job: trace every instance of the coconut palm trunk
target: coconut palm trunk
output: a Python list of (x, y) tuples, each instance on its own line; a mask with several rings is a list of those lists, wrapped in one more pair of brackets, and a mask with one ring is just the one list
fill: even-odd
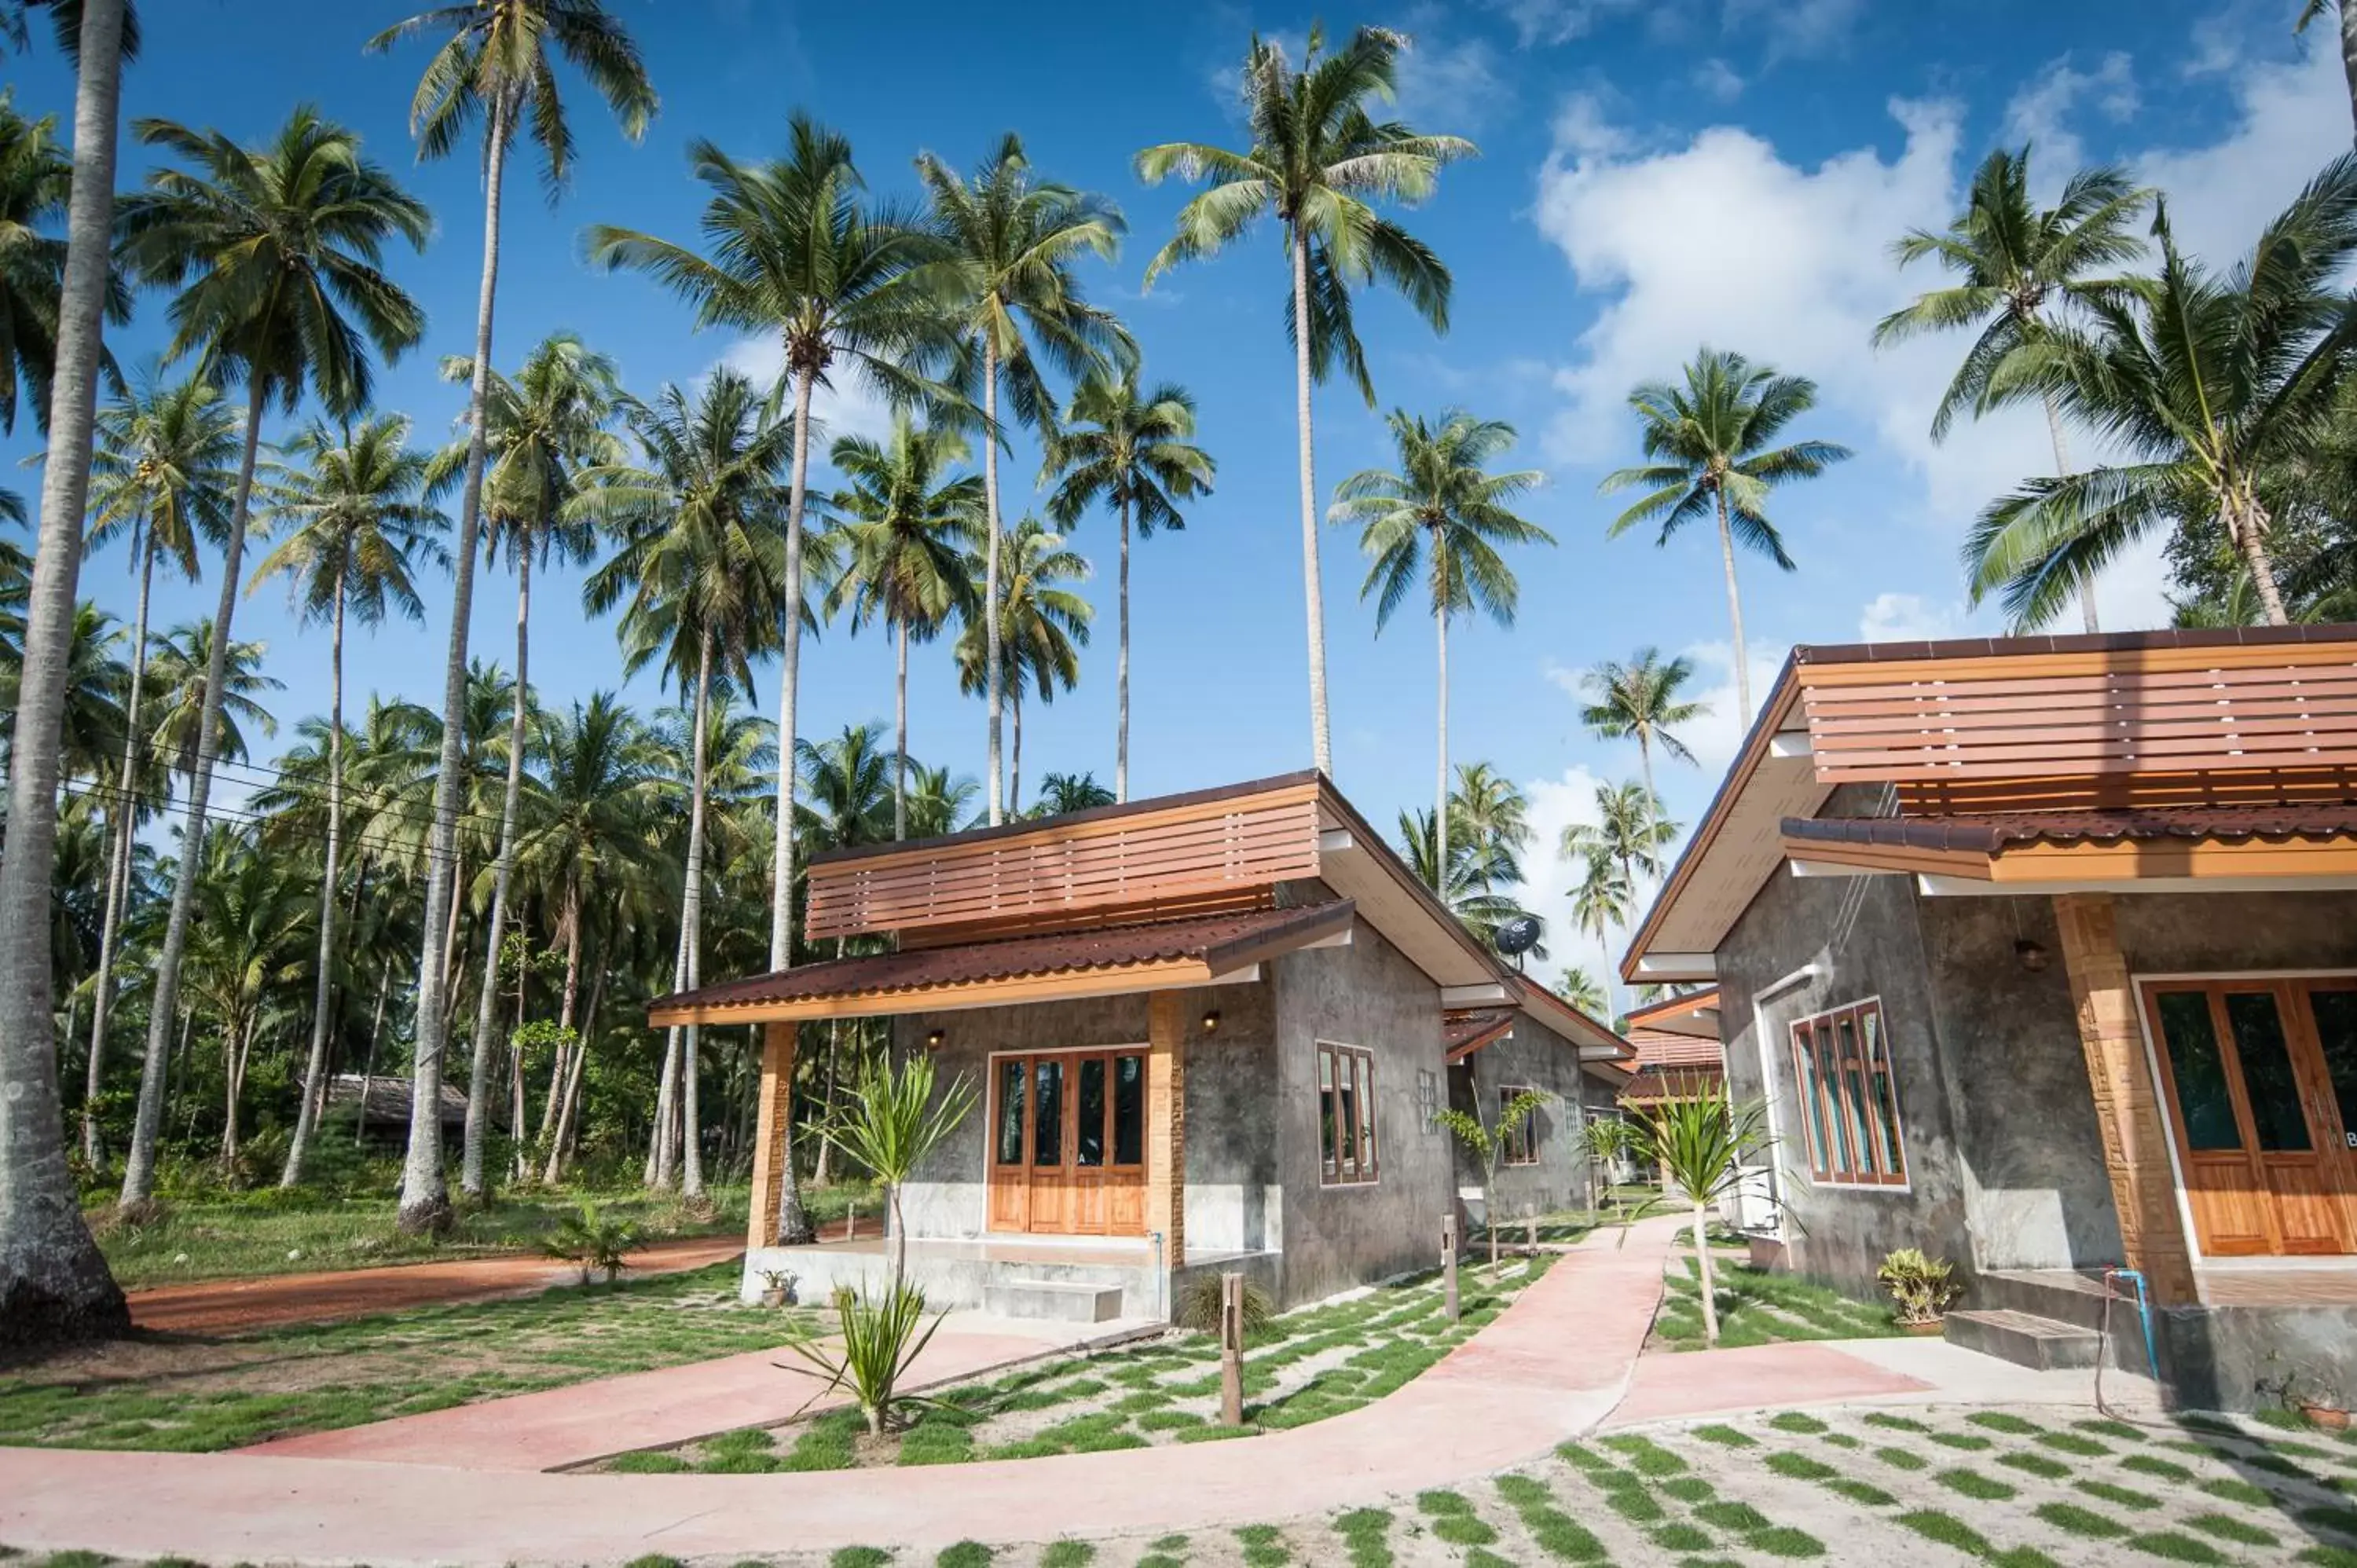
[(1708, 1209), (1697, 1197), (1692, 1206), (1692, 1240), (1696, 1266), (1706, 1345), (1715, 1346), (1719, 1342), (1720, 1329), (1715, 1297), (1715, 1281), (1707, 1238)]
[[(707, 725), (713, 636), (708, 628), (700, 637), (698, 671), (693, 707), (692, 787), (687, 861), (682, 915), (685, 958), (684, 988), (693, 991), (700, 983), (700, 923), (706, 809), (705, 800), (708, 757)], [(679, 1091), (682, 1118), (682, 1197), (694, 1201), (705, 1196), (701, 1157), (698, 1078), (699, 1026), (692, 1022), (685, 1026)]]
[(894, 794), (895, 842), (904, 841), (908, 836), (907, 789), (908, 754), (908, 714), (907, 695), (909, 640), (908, 620), (902, 616), (896, 626), (896, 736)]
[(106, 1155), (96, 1106), (103, 1087), (106, 1036), (112, 1011), (113, 972), (128, 890), (137, 816), (141, 719), (156, 545), (151, 528), (143, 525), (140, 534), (140, 563), (130, 682), (124, 714), (124, 736), (106, 900), (102, 918), (99, 962), (94, 983), (93, 1009), (86, 1061), (81, 1133), (84, 1161), (93, 1172), (103, 1172)]
[[(448, 1031), (449, 963), (440, 937), (443, 925), (456, 907), (455, 865), (460, 799), (468, 629), (487, 451), (486, 404), (491, 360), (503, 171), (512, 122), (512, 105), (505, 96), (495, 96), (490, 107), (485, 159), (484, 238), (468, 409), (468, 443), (455, 558), (449, 645), (447, 660), (443, 734), (429, 849), (409, 1135), (397, 1218), (404, 1232), (438, 1232), (448, 1225), (449, 1209), (440, 1124), (440, 1093)], [(469, 1113), (487, 1090), (488, 1058), (479, 1048), (469, 1077)], [(483, 977), (488, 991), (496, 976), (495, 963)]]
[(197, 883), (201, 875), (210, 785), (219, 745), (228, 654), (232, 642), (231, 627), (242, 575), (242, 557), (249, 516), (267, 382), (257, 376), (250, 379), (241, 466), (226, 540), (199, 717), (196, 760), (190, 780), (184, 829), (164, 940), (156, 960), (155, 990), (151, 997), (147, 1052), (119, 1208), (127, 1212), (152, 1199), (157, 1140), (161, 1129), (171, 1022), (178, 1014), (180, 970), (185, 959)]
[(1435, 822), (1437, 893), (1445, 902), (1448, 897), (1448, 614), (1445, 608), (1436, 616), (1437, 662), (1437, 757)]
[(1007, 811), (1003, 794), (1002, 742), (1002, 709), (1005, 697), (1001, 626), (999, 621), (1001, 521), (998, 475), (998, 400), (996, 348), (985, 335), (985, 473), (986, 521), (985, 621), (988, 779), (987, 803), (989, 826), (1000, 825)]
[[(2058, 478), (2069, 477), (2072, 472), (2061, 410), (2053, 392), (2050, 389), (2041, 398), (2055, 460), (2055, 472)], [(2084, 631), (2091, 634), (2099, 632), (2101, 628), (2094, 596), (2094, 586), (2092, 576), (2081, 584), (2079, 596)]]
[(1125, 491), (1120, 509), (1118, 570), (1117, 732), (1115, 803), (1128, 800), (1128, 769), (1129, 727), (1131, 503)]
[(2270, 626), (2290, 625), (2264, 536), (2270, 522), (2262, 502), (2246, 492), (2241, 495), (2228, 497), (2221, 517), (2228, 536), (2245, 560)]
[[(479, 1201), (486, 1195), (485, 1146), (487, 1141), (490, 1065), (493, 1046), (496, 979), (511, 881), (529, 709), (528, 633), (531, 600), (532, 542), (529, 536), (516, 554), (518, 576), (516, 619), (516, 665), (501, 821), (485, 950), (485, 979), (479, 993), (461, 1165), (461, 1190), (469, 1198)], [(511, 1137), (520, 1139), (523, 1132), (520, 1118), (510, 1129)], [(515, 1091), (521, 1105), (521, 1074), (518, 1070)]]
[(66, 259), (59, 314), (48, 442), (37, 551), (25, 623), (16, 746), (11, 769), (8, 854), (0, 862), (0, 1339), (24, 1344), (120, 1334), (129, 1326), (127, 1308), (84, 1224), (65, 1153), (52, 1014), (49, 902), (53, 872), (59, 753), (92, 441), (97, 374), (103, 351), (102, 317), (111, 263), (123, 0), (85, 0), (81, 32)]
[[(793, 829), (797, 786), (794, 739), (798, 720), (799, 671), (802, 610), (802, 561), (810, 450), (810, 422), (817, 370), (804, 367), (796, 379), (793, 449), (790, 478), (784, 618), (780, 686), (779, 800), (773, 862), (774, 876), (770, 965), (773, 971), (788, 970), (791, 963), (794, 855)], [(779, 1241), (789, 1246), (815, 1241), (817, 1234), (802, 1202), (792, 1152), (791, 1094), (781, 1140)]]
[(307, 1147), (314, 1132), (326, 1067), (328, 1039), (338, 903), (336, 896), (343, 822), (343, 655), (346, 618), (346, 561), (339, 573), (332, 607), (328, 810), (328, 823), (321, 885), (318, 944), (311, 1035), (296, 1120), (279, 1186), (288, 1190), (299, 1185)]
[(2349, 94), (2353, 124), (2357, 123), (2357, 5), (2349, 4), (2349, 0), (2339, 0), (2337, 6), (2341, 55)]
[(1299, 487), (1308, 650), (1308, 667), (1314, 765), (1319, 773), (1332, 776), (1322, 607), (1322, 587), (1314, 478), (1311, 350), (1309, 339), (1308, 249), (1307, 231), (1296, 225), (1291, 238), (1296, 357)]
[(1740, 727), (1748, 731), (1754, 717), (1749, 678), (1747, 655), (1729, 512), (1723, 486), (1714, 488), (1733, 642), (1733, 667), (1738, 702)]

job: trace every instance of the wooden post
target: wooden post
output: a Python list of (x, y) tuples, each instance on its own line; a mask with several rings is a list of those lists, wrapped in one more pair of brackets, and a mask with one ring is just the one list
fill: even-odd
[(1458, 1240), (1457, 1218), (1453, 1212), (1444, 1216), (1442, 1222), (1442, 1262), (1445, 1312), (1451, 1325), (1458, 1323), (1461, 1318), (1458, 1274)]
[(1534, 1205), (1525, 1205), (1527, 1247), (1532, 1256), (1536, 1257), (1539, 1242), (1539, 1225)]
[(1149, 1052), (1146, 1064), (1146, 1230), (1165, 1236), (1164, 1270), (1176, 1272), (1186, 1261), (1184, 1210), (1185, 1174), (1185, 1013), (1181, 992), (1156, 992), (1149, 996)]
[(1222, 1423), (1232, 1427), (1243, 1425), (1243, 1275), (1231, 1271), (1221, 1275)]
[(2126, 961), (2118, 945), (2114, 898), (2108, 894), (2055, 895), (2053, 902), (2126, 1262), (2143, 1273), (2155, 1304), (2181, 1305), (2197, 1300), (2190, 1252), (2177, 1203), (2174, 1172), (2159, 1112), (2157, 1086), (2146, 1054)]
[(751, 1179), (748, 1238), (748, 1250), (778, 1246), (795, 1057), (797, 1024), (778, 1021), (765, 1026)]

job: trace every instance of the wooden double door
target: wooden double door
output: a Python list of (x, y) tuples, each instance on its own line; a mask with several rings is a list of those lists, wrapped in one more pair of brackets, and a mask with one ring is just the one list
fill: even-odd
[(993, 1058), (988, 1187), (990, 1226), (995, 1232), (1123, 1236), (1145, 1234), (1146, 1052), (1138, 1047), (999, 1055)]
[(2213, 1257), (2357, 1253), (2357, 977), (2223, 979), (2147, 982), (2142, 1001), (2170, 1108), (2176, 1150), (2201, 1251)]

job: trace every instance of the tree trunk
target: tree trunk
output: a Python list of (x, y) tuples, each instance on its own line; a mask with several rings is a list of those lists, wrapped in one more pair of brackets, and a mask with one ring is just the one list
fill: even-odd
[(1008, 814), (1013, 817), (1021, 816), (1020, 786), (1022, 753), (1022, 707), (1021, 686), (1019, 679), (1012, 687), (1010, 693), (1011, 738), (1012, 742), (1009, 775)]
[(1307, 234), (1297, 226), (1291, 233), (1297, 384), (1299, 487), (1308, 650), (1308, 666), (1314, 767), (1330, 779), (1332, 773), (1322, 607), (1322, 586), (1314, 478)]
[(134, 647), (124, 721), (124, 743), (118, 779), (118, 799), (113, 814), (114, 829), (85, 1071), (85, 1090), (81, 1129), (84, 1160), (94, 1174), (103, 1174), (106, 1155), (96, 1104), (102, 1090), (106, 1037), (111, 1013), (113, 965), (125, 908), (140, 797), (140, 720), (146, 659), (155, 545), (151, 525), (140, 528), (138, 589), (133, 633)]
[(1445, 607), (1436, 616), (1437, 652), (1437, 770), (1435, 826), (1437, 894), (1445, 906), (1448, 901), (1448, 615)]
[[(2055, 462), (2055, 472), (2058, 478), (2070, 477), (2071, 470), (2065, 436), (2060, 407), (2051, 391), (2043, 394), (2041, 399), (2049, 428)], [(2091, 574), (2078, 585), (2083, 630), (2091, 635), (2101, 630), (2094, 596), (2094, 580)]]
[(392, 959), (388, 952), (381, 964), (381, 975), (359, 1097), (356, 1106), (354, 1144), (357, 1148), (362, 1144), (367, 1124), (368, 1096), (371, 1088), (380, 1047), (384, 1015), (389, 995)]
[[(517, 553), (516, 662), (508, 760), (486, 948), (485, 983), (479, 993), (470, 1068), (461, 1166), (461, 1192), (478, 1203), (484, 1197), (490, 1067), (493, 1054), (495, 981), (511, 881), (529, 704), (528, 640), (533, 542), (529, 535)], [(511, 1140), (522, 1139), (520, 1056), (511, 1130)]]
[(1722, 488), (1716, 490), (1722, 556), (1733, 639), (1733, 668), (1739, 709), (1739, 727), (1747, 733), (1755, 716), (1750, 696), (1748, 664), (1736, 564), (1727, 503)]
[(1002, 789), (1002, 713), (1005, 695), (999, 603), (1000, 586), (999, 564), (1002, 528), (998, 479), (997, 363), (996, 347), (985, 333), (985, 456), (986, 518), (985, 626), (988, 781), (987, 791), (987, 820), (990, 826), (1001, 825), (1006, 814)]
[(586, 1069), (586, 1058), (605, 983), (603, 967), (593, 985), (587, 1014), (575, 1047), (562, 1092), (562, 1100), (554, 1133), (550, 1140), (542, 1178), (544, 1186), (554, 1187), (561, 1179), (566, 1146), (575, 1131), (577, 1101)]
[(572, 1028), (577, 999), (580, 960), (579, 888), (576, 879), (568, 879), (564, 920), (566, 956), (565, 977), (560, 997), (559, 1035), (554, 1053), (538, 1144), (544, 1151), (552, 1146), (559, 1114), (564, 1082), (567, 1075), (571, 1050), (565, 1032)]
[(772, 919), (770, 961), (772, 971), (789, 970), (791, 963), (794, 860), (793, 825), (798, 780), (795, 741), (798, 726), (800, 650), (802, 632), (802, 564), (809, 462), (809, 432), (817, 367), (806, 366), (795, 370), (794, 430), (788, 511), (780, 694), (778, 805), (773, 857)]
[(128, 1309), (82, 1219), (64, 1144), (51, 992), (50, 920), (59, 745), (81, 559), (112, 228), (123, 0), (86, 0), (81, 29), (68, 233), (38, 534), (25, 619), (14, 757), (10, 772), (7, 854), (0, 860), (0, 1346), (29, 1346), (119, 1335), (129, 1329)]
[[(149, 1034), (139, 1101), (119, 1205), (126, 1212), (152, 1197), (156, 1144), (162, 1123), (164, 1079), (171, 1021), (178, 1009), (179, 972), (184, 960), (197, 884), (201, 875), (210, 789), (218, 746), (228, 655), (242, 571), (242, 555), (250, 510), (266, 382), (250, 381), (241, 468), (226, 540), (199, 725), (198, 749), (165, 937), (156, 960), (155, 986), (150, 1004)], [(19, 768), (27, 761), (19, 746)]]
[[(442, 741), (429, 847), (409, 1136), (397, 1221), (403, 1233), (439, 1233), (448, 1226), (450, 1210), (444, 1166), (439, 1098), (447, 1038), (448, 967), (438, 930), (457, 899), (454, 867), (459, 811), (469, 622), (487, 447), (485, 416), (499, 257), (501, 183), (511, 126), (507, 100), (493, 100), (487, 127), (483, 252), (469, 399), (468, 453), (455, 558)], [(469, 1122), (473, 1122), (476, 1074), (469, 1077)], [(487, 990), (496, 978), (495, 962), (483, 977)]]
[(1707, 1346), (1716, 1347), (1718, 1342), (1720, 1330), (1715, 1298), (1715, 1284), (1706, 1236), (1706, 1211), (1700, 1200), (1693, 1204), (1693, 1243), (1698, 1271), (1702, 1313)]
[(901, 618), (895, 627), (897, 648), (895, 781), (894, 785), (895, 842), (904, 841), (908, 835), (907, 790), (908, 750), (908, 715), (907, 698), (909, 634), (906, 618)]
[(1115, 795), (1117, 804), (1128, 800), (1128, 766), (1129, 735), (1131, 503), (1125, 489), (1121, 505), (1118, 574), (1117, 736)]
[(315, 1127), (315, 1115), (327, 1057), (337, 904), (336, 895), (342, 826), (342, 685), (346, 600), (345, 579), (340, 570), (335, 588), (331, 637), (328, 817), (320, 901), (320, 928), (311, 1036), (296, 1122), (291, 1136), (280, 1187), (288, 1190), (299, 1185), (307, 1144)]
[(242, 1026), (232, 1022), (223, 1032), (225, 1091), (224, 1128), (220, 1158), (225, 1172), (234, 1167), (240, 1150), (240, 1102), (253, 1035), (259, 1023), (259, 1003)]
[(1648, 797), (1658, 806), (1660, 800), (1651, 763), (1650, 741), (1647, 733), (1641, 729), (1637, 735), (1641, 751), (1641, 771)]
[[(685, 954), (684, 989), (694, 991), (700, 983), (701, 931), (700, 925), (706, 808), (709, 681), (712, 656), (711, 634), (708, 628), (700, 637), (696, 686), (693, 703), (692, 787), (687, 861), (682, 915)], [(682, 1197), (694, 1201), (705, 1197), (701, 1156), (698, 1071), (700, 1026), (692, 1022), (685, 1026), (679, 1095), (682, 1115)], [(796, 635), (800, 628), (798, 617), (793, 624)]]
[(2269, 521), (2259, 501), (2246, 499), (2238, 503), (2230, 499), (2223, 519), (2231, 541), (2237, 546), (2248, 567), (2270, 626), (2290, 625), (2264, 537)]
[[(664, 1056), (659, 1081), (655, 1117), (650, 1134), (650, 1145), (642, 1184), (651, 1188), (668, 1188), (672, 1182), (676, 1155), (676, 1102), (681, 1030), (675, 1026), (667, 1028)], [(683, 989), (683, 950), (674, 969), (674, 989)]]
[(2357, 4), (2351, 4), (2349, 0), (2339, 0), (2338, 6), (2341, 54), (2344, 69), (2344, 76), (2348, 85), (2353, 124), (2357, 124)]

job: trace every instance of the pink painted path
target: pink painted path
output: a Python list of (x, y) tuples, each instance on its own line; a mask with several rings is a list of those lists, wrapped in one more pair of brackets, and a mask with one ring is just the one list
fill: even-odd
[(1660, 1296), (1674, 1219), (1639, 1225), (1622, 1247), (1609, 1234), (1564, 1258), (1493, 1323), (1425, 1375), (1377, 1404), (1311, 1425), (1235, 1441), (1034, 1459), (869, 1471), (726, 1477), (455, 1471), (438, 1466), (248, 1453), (213, 1455), (0, 1449), (0, 1542), (26, 1550), (91, 1549), (126, 1558), (404, 1564), (620, 1563), (647, 1553), (716, 1559), (869, 1543), (930, 1552), (965, 1538), (993, 1542), (1232, 1526), (1368, 1503), (1508, 1468), (1598, 1424), (1621, 1399)]
[(1930, 1392), (1937, 1386), (1819, 1343), (1793, 1342), (1729, 1349), (1648, 1355), (1639, 1360), (1627, 1395), (1604, 1424), (1614, 1429), (1664, 1420)]
[[(240, 1451), (243, 1455), (437, 1466), (476, 1471), (541, 1471), (578, 1465), (627, 1450), (678, 1444), (740, 1427), (772, 1424), (849, 1402), (838, 1395), (812, 1403), (823, 1381), (790, 1349), (780, 1347), (680, 1367), (624, 1375), (353, 1427), (277, 1439)], [(1059, 1349), (1051, 1341), (999, 1334), (947, 1332), (946, 1327), (929, 1343), (912, 1368), (919, 1387), (957, 1380)]]

